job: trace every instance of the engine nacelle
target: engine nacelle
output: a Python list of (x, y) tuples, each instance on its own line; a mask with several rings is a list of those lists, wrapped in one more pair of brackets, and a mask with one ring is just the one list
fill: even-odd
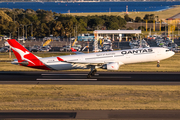
[(102, 66), (103, 69), (112, 70), (118, 70), (120, 65), (118, 64), (120, 63), (115, 62), (112, 62), (108, 63)]

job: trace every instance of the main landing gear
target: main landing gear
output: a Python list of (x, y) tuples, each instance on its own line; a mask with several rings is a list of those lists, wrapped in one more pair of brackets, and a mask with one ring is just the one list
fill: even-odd
[(160, 61), (157, 61), (157, 67), (160, 67)]
[(95, 66), (91, 66), (91, 70), (88, 75), (87, 78), (91, 78), (91, 76), (94, 76), (97, 71), (95, 68)]

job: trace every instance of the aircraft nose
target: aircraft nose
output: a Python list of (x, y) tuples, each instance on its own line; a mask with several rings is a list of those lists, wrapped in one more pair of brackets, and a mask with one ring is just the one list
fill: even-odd
[(175, 53), (176, 52), (170, 51), (170, 55), (173, 56)]

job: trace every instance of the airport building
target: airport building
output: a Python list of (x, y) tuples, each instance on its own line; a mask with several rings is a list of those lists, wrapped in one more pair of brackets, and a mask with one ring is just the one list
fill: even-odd
[[(136, 34), (138, 37), (140, 33), (141, 35), (141, 30), (95, 30), (94, 33), (94, 39), (95, 39), (94, 43), (95, 53), (97, 49), (98, 51), (98, 44), (99, 36), (108, 35), (112, 35), (112, 41), (114, 41), (114, 37), (115, 33), (117, 35), (119, 35), (119, 41), (123, 40), (122, 39), (122, 35), (123, 36), (126, 34)], [(126, 38), (127, 40), (127, 37)]]

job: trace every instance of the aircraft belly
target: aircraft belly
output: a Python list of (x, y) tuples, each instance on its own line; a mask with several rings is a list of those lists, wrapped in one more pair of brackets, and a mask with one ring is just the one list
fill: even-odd
[(53, 64), (53, 63), (47, 65), (48, 67), (54, 70), (63, 70), (76, 69), (85, 69), (86, 67), (86, 65), (84, 64), (79, 64), (67, 63), (63, 63), (63, 62), (58, 64), (56, 63)]
[(126, 64), (135, 63), (144, 62), (148, 62), (155, 61), (157, 59), (155, 55), (154, 54), (148, 55), (150, 54), (146, 54), (142, 55), (141, 56), (139, 55), (132, 55), (124, 57), (122, 57), (121, 61)]
[(54, 70), (65, 70), (72, 69), (72, 65), (69, 63), (57, 63), (59, 64), (55, 63), (50, 63), (52, 64), (47, 64), (48, 67)]

